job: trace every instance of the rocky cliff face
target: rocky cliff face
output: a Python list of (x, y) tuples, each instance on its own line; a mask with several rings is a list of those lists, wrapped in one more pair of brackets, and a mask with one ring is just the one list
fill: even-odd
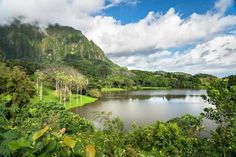
[(2, 58), (7, 59), (18, 59), (42, 62), (48, 61), (53, 62), (59, 62), (64, 60), (69, 57), (74, 57), (80, 59), (93, 60), (97, 60), (101, 61), (110, 62), (107, 58), (104, 53), (93, 41), (89, 41), (81, 32), (70, 27), (56, 25), (50, 26), (45, 30), (41, 30), (36, 26), (28, 24), (21, 24), (17, 21), (12, 24), (8, 26), (0, 26), (0, 54)]

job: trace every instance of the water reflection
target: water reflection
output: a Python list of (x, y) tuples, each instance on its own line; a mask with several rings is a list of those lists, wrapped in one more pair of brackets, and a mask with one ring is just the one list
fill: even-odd
[[(206, 94), (206, 90), (147, 90), (143, 91), (133, 91), (113, 93), (108, 93), (104, 95), (104, 97), (96, 102), (79, 108), (73, 109), (73, 111), (93, 121), (93, 112), (112, 112), (113, 116), (117, 116), (121, 118), (125, 123), (125, 127), (129, 128), (133, 122), (135, 122), (140, 125), (149, 124), (157, 120), (167, 121), (178, 116), (181, 116), (185, 114), (199, 115), (200, 111), (201, 113), (205, 107), (210, 107), (211, 105), (203, 100), (200, 96)], [(99, 122), (94, 121), (96, 125)]]

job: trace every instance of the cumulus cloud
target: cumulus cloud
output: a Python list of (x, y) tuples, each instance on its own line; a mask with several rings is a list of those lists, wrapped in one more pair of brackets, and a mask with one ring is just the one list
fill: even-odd
[(24, 17), (25, 22), (34, 22), (36, 21), (43, 25), (58, 23), (63, 25), (67, 25), (72, 26), (76, 28), (82, 28), (85, 23), (89, 26), (93, 17), (92, 15), (98, 14), (107, 8), (113, 7), (117, 5), (124, 4), (136, 4), (138, 0), (130, 0), (132, 1), (124, 0), (0, 0), (0, 24), (7, 24), (11, 22), (15, 18)]
[(115, 54), (119, 53), (134, 52), (147, 49), (165, 49), (173, 47), (178, 47), (191, 44), (214, 37), (217, 34), (221, 33), (225, 31), (231, 27), (236, 25), (236, 16), (222, 16), (217, 13), (208, 13), (204, 15), (192, 14), (189, 18), (185, 19), (181, 18), (175, 11), (172, 7), (166, 14), (162, 15), (158, 13), (151, 12), (143, 19), (136, 23), (132, 23), (123, 25), (114, 19), (110, 17), (97, 16), (93, 19), (94, 27), (89, 30), (86, 34), (105, 50), (106, 53), (110, 53)]
[(154, 70), (177, 71), (182, 71), (193, 74), (200, 73), (209, 73), (217, 75), (223, 75), (232, 74), (236, 73), (236, 36), (232, 35), (227, 35), (229, 36), (224, 36), (216, 37), (213, 39), (204, 43), (196, 45), (194, 48), (188, 50), (183, 53), (177, 51), (175, 52), (171, 52), (166, 50), (157, 52), (149, 55), (124, 56), (120, 57), (114, 57), (111, 59), (123, 66), (126, 66), (132, 69)]

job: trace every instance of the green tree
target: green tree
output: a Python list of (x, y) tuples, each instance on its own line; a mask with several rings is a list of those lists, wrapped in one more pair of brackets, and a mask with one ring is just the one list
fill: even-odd
[(10, 72), (10, 69), (7, 67), (6, 67), (4, 63), (0, 62), (0, 94), (4, 93), (6, 90), (7, 78)]
[(14, 67), (9, 75), (8, 80), (6, 85), (7, 89), (6, 90), (6, 94), (9, 94), (11, 97), (11, 105), (14, 107), (20, 107), (20, 109), (23, 105), (27, 104), (34, 95), (35, 94), (35, 90), (33, 84), (27, 76), (25, 72), (21, 71), (18, 67)]
[(110, 68), (106, 65), (102, 65), (98, 66), (98, 67), (97, 71), (101, 79), (106, 79), (107, 77), (111, 72)]
[[(38, 70), (36, 70), (35, 74), (37, 78), (37, 93), (39, 94), (40, 100), (41, 102), (43, 98), (43, 82), (46, 78), (46, 75), (42, 72)], [(40, 83), (40, 87), (39, 85)]]
[(228, 89), (228, 80), (226, 79), (218, 79), (214, 81), (213, 81), (209, 87), (207, 92), (209, 97), (205, 97), (206, 100), (211, 103), (214, 107), (204, 109), (205, 113), (203, 115), (209, 119), (214, 120), (218, 125), (218, 129), (217, 127), (216, 132), (214, 132), (212, 137), (214, 141), (214, 143), (216, 150), (218, 150), (221, 155), (222, 156), (226, 157), (231, 151), (232, 153), (232, 145), (236, 145), (235, 141), (234, 143), (230, 143), (230, 142), (232, 138), (233, 140), (235, 131), (236, 131), (235, 124), (236, 109), (235, 107), (236, 103), (234, 99), (233, 98), (234, 94)]

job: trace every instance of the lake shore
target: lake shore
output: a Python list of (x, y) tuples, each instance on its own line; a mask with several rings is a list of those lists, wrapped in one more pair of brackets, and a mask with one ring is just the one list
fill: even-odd
[(134, 87), (132, 88), (102, 88), (101, 92), (103, 93), (110, 92), (115, 92), (128, 91), (143, 90), (160, 90), (171, 89), (171, 87)]

